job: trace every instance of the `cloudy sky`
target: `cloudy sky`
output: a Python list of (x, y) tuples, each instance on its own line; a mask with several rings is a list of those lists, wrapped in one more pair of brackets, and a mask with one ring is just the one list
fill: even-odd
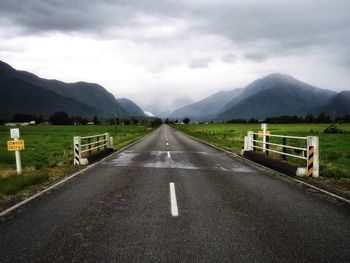
[(67, 82), (82, 81), (97, 82), (118, 97), (127, 97), (134, 100), (147, 110), (156, 112), (172, 110), (176, 107), (202, 98), (223, 89), (231, 89), (244, 86), (255, 79), (273, 72), (285, 73), (319, 87), (338, 91), (350, 89), (350, 0), (157, 0), (105, 0), (97, 1), (75, 0), (0, 0), (0, 59), (8, 63), (17, 69), (28, 70), (42, 77), (59, 79)]

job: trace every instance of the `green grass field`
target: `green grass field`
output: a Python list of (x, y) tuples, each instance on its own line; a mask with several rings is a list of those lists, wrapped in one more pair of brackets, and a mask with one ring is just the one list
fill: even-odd
[(135, 125), (123, 125), (117, 127), (117, 133), (114, 134), (114, 125), (86, 125), (84, 126), (33, 126), (19, 127), (21, 137), (25, 142), (25, 150), (21, 152), (23, 172), (23, 176), (17, 176), (15, 171), (15, 153), (7, 151), (7, 140), (10, 140), (10, 127), (0, 126), (0, 195), (13, 194), (31, 185), (42, 183), (48, 180), (57, 179), (61, 176), (77, 169), (73, 165), (73, 136), (87, 136), (109, 132), (114, 139), (114, 147), (118, 149), (142, 137), (153, 130), (149, 126)]
[[(324, 134), (323, 132), (330, 124), (268, 124), (268, 130), (273, 134), (297, 136), (319, 136), (320, 152), (320, 176), (333, 177), (339, 178), (344, 177), (350, 178), (350, 133), (344, 134)], [(260, 124), (192, 124), (188, 125), (175, 125), (176, 128), (188, 134), (212, 143), (236, 153), (239, 153), (243, 147), (244, 141), (244, 136), (246, 136), (248, 131), (252, 131), (257, 132), (260, 128)], [(343, 130), (350, 131), (350, 124), (343, 124), (340, 126)], [(292, 158), (288, 158), (289, 161), (293, 161)]]

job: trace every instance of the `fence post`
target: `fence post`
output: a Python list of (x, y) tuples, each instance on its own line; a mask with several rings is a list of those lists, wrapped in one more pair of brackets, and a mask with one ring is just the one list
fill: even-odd
[(307, 136), (307, 177), (318, 177), (319, 175), (319, 142), (318, 137), (314, 136)]
[(269, 155), (269, 148), (270, 136), (268, 135), (264, 136), (266, 137), (266, 142), (265, 140), (266, 148), (266, 155)]
[(248, 131), (247, 136), (247, 150), (249, 151), (253, 151), (254, 149), (253, 144), (254, 146), (253, 142), (253, 138), (254, 136), (253, 131)]
[(110, 137), (109, 133), (105, 133), (105, 137), (106, 143), (105, 149), (108, 148), (110, 148)]
[(88, 146), (89, 152), (89, 156), (91, 156), (91, 138), (88, 138)]
[[(283, 143), (282, 141), (283, 146), (286, 146), (287, 144), (287, 138), (283, 137)], [(282, 147), (282, 151), (283, 153), (287, 153), (287, 148), (286, 147)], [(282, 157), (283, 160), (287, 160), (287, 156), (283, 154)]]
[(99, 140), (100, 142), (100, 136), (96, 136), (97, 150), (98, 151), (100, 151), (100, 145)]
[(113, 148), (114, 142), (113, 143), (113, 138), (114, 137), (110, 136), (110, 147)]
[(74, 165), (80, 165), (81, 153), (81, 140), (80, 136), (75, 136), (73, 139), (73, 144), (74, 148), (73, 146), (74, 152)]
[(253, 146), (253, 151), (257, 151), (257, 148), (255, 147), (256, 145), (257, 135), (255, 134), (253, 134), (253, 138), (252, 142)]
[(244, 139), (244, 146), (243, 150), (246, 151), (248, 151), (248, 136), (245, 136)]

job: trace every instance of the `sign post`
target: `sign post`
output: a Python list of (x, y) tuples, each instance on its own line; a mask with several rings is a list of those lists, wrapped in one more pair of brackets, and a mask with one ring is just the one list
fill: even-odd
[(8, 151), (15, 151), (16, 166), (17, 174), (18, 175), (20, 175), (22, 172), (21, 159), (20, 154), (20, 150), (24, 150), (24, 141), (22, 140), (18, 140), (20, 136), (19, 129), (17, 128), (13, 128), (15, 129), (10, 129), (10, 134), (12, 139), (14, 139), (13, 141), (9, 141), (7, 142), (8, 146)]
[[(20, 151), (18, 150), (15, 151), (16, 165), (17, 173), (19, 176), (22, 172), (21, 159), (20, 155)], [(15, 139), (16, 142), (19, 139)]]

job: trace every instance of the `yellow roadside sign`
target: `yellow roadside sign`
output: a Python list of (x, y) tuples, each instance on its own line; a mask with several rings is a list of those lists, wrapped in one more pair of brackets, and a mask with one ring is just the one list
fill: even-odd
[(25, 149), (24, 142), (24, 140), (13, 140), (11, 141), (7, 141), (8, 151), (20, 151)]
[[(263, 137), (263, 131), (259, 130), (261, 131), (258, 131), (258, 137), (261, 138)], [(266, 136), (270, 135), (270, 131), (265, 131), (265, 135), (268, 135)]]

